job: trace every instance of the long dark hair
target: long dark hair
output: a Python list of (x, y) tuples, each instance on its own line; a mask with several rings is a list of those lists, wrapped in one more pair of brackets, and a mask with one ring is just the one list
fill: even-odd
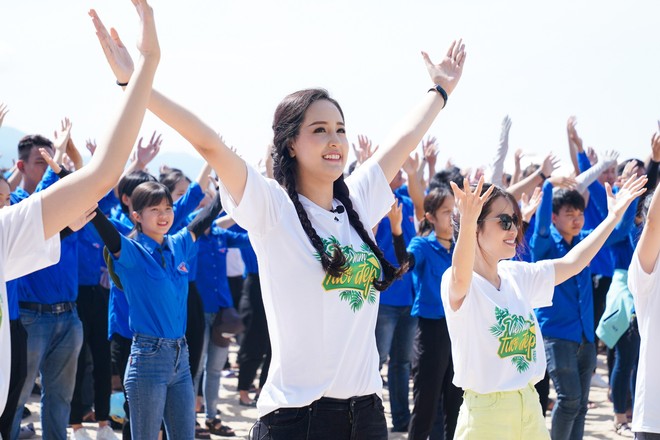
[(143, 171), (134, 171), (121, 178), (117, 187), (121, 208), (124, 213), (130, 216), (129, 207), (122, 201), (123, 195), (131, 197), (134, 190), (143, 183), (148, 182), (154, 182), (156, 181), (155, 177), (148, 173)]
[[(294, 205), (300, 222), (311, 243), (320, 256), (321, 265), (326, 273), (333, 277), (340, 277), (347, 269), (347, 259), (338, 245), (333, 244), (327, 253), (322, 240), (312, 225), (307, 213), (299, 200), (296, 184), (296, 175), (297, 159), (290, 156), (290, 149), (299, 134), (307, 109), (316, 101), (323, 100), (331, 102), (339, 111), (343, 120), (344, 114), (338, 102), (330, 97), (327, 91), (323, 89), (305, 89), (291, 94), (285, 97), (276, 109), (272, 126), (274, 134), (272, 151), (274, 179), (286, 190)], [(383, 270), (382, 280), (373, 280), (373, 286), (380, 291), (385, 290), (397, 278), (407, 271), (407, 265), (403, 265), (398, 269), (385, 259), (383, 252), (369, 236), (352, 204), (344, 177), (340, 176), (333, 184), (333, 196), (344, 206), (348, 216), (350, 224), (356, 231), (360, 237), (369, 247), (378, 259)]]
[[(423, 205), (425, 214), (427, 213), (433, 216), (438, 209), (444, 202), (447, 197), (453, 198), (453, 194), (448, 186), (444, 185), (433, 188), (424, 199)], [(429, 235), (434, 229), (433, 224), (424, 217), (420, 222), (418, 236), (424, 236)]]
[[(173, 206), (173, 202), (171, 194), (167, 187), (160, 183), (153, 181), (148, 181), (137, 186), (132, 193), (131, 200), (134, 211), (139, 213), (145, 208), (158, 205), (165, 199), (170, 206)], [(133, 239), (138, 231), (142, 231), (141, 224), (136, 221), (133, 229), (129, 235)]]

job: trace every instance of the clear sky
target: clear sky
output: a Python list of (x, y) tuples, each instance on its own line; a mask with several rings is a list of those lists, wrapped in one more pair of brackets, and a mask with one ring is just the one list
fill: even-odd
[[(438, 137), (442, 162), (451, 157), (461, 167), (486, 164), (496, 148), (501, 118), (508, 113), (513, 120), (510, 157), (517, 147), (539, 157), (551, 150), (567, 161), (565, 125), (568, 115), (577, 114), (580, 136), (597, 150), (618, 149), (624, 157), (647, 157), (650, 139), (660, 117), (660, 36), (657, 23), (660, 1), (467, 1), (413, 0), (409, 1), (369, 0), (300, 1), (192, 0), (184, 2), (153, 0), (163, 56), (154, 86), (187, 106), (216, 128), (248, 161), (257, 162), (270, 138), (273, 111), (281, 98), (294, 90), (312, 86), (326, 87), (343, 106), (350, 140), (356, 141), (357, 134), (368, 134), (377, 144), (400, 117), (419, 100), (431, 85), (419, 52), (425, 50), (438, 61), (453, 38), (464, 37), (468, 52), (463, 79), (429, 132)], [(74, 141), (82, 147), (86, 137), (102, 138), (121, 96), (98, 45), (87, 10), (94, 6), (107, 26), (116, 26), (133, 55), (138, 20), (130, 0), (5, 1), (0, 12), (0, 100), (11, 107), (4, 124), (25, 132), (50, 134), (62, 116), (72, 118)], [(164, 132), (164, 150), (193, 150), (187, 143), (150, 115), (143, 126), (144, 135), (155, 129)]]

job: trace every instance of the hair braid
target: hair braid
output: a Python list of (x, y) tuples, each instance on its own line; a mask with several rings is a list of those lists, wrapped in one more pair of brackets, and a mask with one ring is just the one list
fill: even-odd
[(405, 262), (398, 268), (392, 265), (385, 257), (383, 252), (371, 238), (360, 219), (358, 214), (355, 210), (349, 195), (349, 190), (342, 176), (334, 182), (333, 188), (335, 197), (343, 204), (347, 212), (350, 224), (356, 231), (362, 240), (368, 245), (379, 261), (383, 270), (383, 275), (382, 280), (374, 280), (373, 284), (376, 289), (380, 291), (384, 291), (397, 279), (407, 272), (409, 267), (409, 263)]
[(292, 166), (282, 171), (286, 174), (284, 181), (284, 186), (295, 207), (300, 223), (314, 248), (317, 250), (323, 268), (326, 273), (333, 277), (340, 277), (347, 269), (347, 259), (337, 244), (331, 244), (331, 254), (329, 255), (325, 248), (322, 240), (312, 225), (307, 213), (299, 199), (295, 183), (295, 177)]

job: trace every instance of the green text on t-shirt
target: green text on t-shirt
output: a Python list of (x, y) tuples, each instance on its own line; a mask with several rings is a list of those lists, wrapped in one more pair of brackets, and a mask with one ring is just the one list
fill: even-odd
[(490, 331), (493, 336), (497, 337), (500, 343), (497, 355), (501, 358), (512, 357), (511, 361), (519, 373), (526, 371), (532, 361), (536, 361), (536, 342), (535, 321), (530, 312), (529, 320), (520, 315), (510, 314), (508, 309), (502, 309), (496, 306), (495, 311), (496, 323), (490, 327)]
[[(322, 283), (325, 291), (341, 290), (339, 294), (340, 300), (348, 302), (353, 312), (360, 311), (365, 301), (371, 304), (375, 304), (377, 300), (377, 291), (373, 285), (373, 281), (381, 276), (381, 268), (378, 259), (368, 245), (362, 243), (359, 251), (354, 250), (352, 245), (342, 246), (335, 237), (331, 236), (327, 239), (322, 239), (325, 251), (329, 253), (333, 252), (333, 245), (338, 245), (347, 259), (347, 269), (341, 276), (335, 277), (326, 274)], [(315, 257), (320, 260), (318, 252)]]

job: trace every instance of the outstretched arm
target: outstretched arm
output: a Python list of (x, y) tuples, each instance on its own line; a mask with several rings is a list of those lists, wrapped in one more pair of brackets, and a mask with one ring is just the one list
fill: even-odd
[(646, 176), (635, 178), (631, 177), (621, 188), (617, 195), (613, 195), (611, 187), (606, 182), (606, 187), (608, 202), (608, 215), (587, 237), (574, 247), (562, 258), (553, 260), (555, 271), (555, 285), (559, 284), (583, 270), (603, 245), (614, 228), (621, 219), (624, 213), (633, 200), (645, 192)]
[(481, 195), (484, 179), (482, 175), (474, 191), (470, 189), (468, 179), (464, 179), (464, 190), (460, 189), (454, 182), (450, 182), (460, 216), (460, 227), (452, 258), (451, 274), (449, 288), (449, 297), (451, 309), (455, 311), (460, 308), (468, 292), (472, 280), (477, 240), (477, 222), (483, 206), (495, 187), (491, 185), (485, 193)]
[(102, 198), (116, 182), (121, 174), (144, 117), (145, 110), (151, 91), (153, 79), (160, 57), (160, 52), (152, 10), (145, 0), (132, 0), (140, 18), (141, 26), (141, 36), (138, 46), (141, 54), (135, 74), (118, 114), (110, 127), (109, 133), (99, 145), (89, 164), (73, 174), (63, 179), (41, 193), (42, 201), (42, 214), (45, 238), (48, 238), (56, 234), (98, 200)]
[[(208, 125), (188, 110), (154, 90), (152, 90), (148, 107), (154, 114), (184, 137), (200, 154), (214, 170), (236, 203), (240, 203), (245, 187), (247, 176), (247, 170), (245, 162), (225, 144), (217, 133)], [(94, 11), (91, 15), (96, 29), (96, 33), (109, 64), (119, 83), (134, 83), (133, 61), (115, 29), (108, 31)]]
[(487, 172), (488, 173), (485, 177), (486, 181), (501, 187), (503, 186), (502, 178), (504, 171), (504, 164), (508, 151), (509, 144), (508, 143), (510, 130), (512, 122), (508, 115), (506, 115), (503, 120), (501, 126), (501, 132), (497, 151), (488, 167)]
[[(406, 159), (419, 143), (432, 124), (435, 118), (446, 103), (441, 93), (434, 91), (428, 92), (424, 98), (397, 126), (392, 134), (381, 143), (380, 147), (373, 157), (377, 160), (388, 181), (392, 180)], [(461, 40), (453, 42), (443, 60), (438, 64), (433, 64), (427, 53), (421, 52), (433, 83), (442, 87), (447, 95), (451, 95), (461, 76), (466, 55), (465, 48)]]

